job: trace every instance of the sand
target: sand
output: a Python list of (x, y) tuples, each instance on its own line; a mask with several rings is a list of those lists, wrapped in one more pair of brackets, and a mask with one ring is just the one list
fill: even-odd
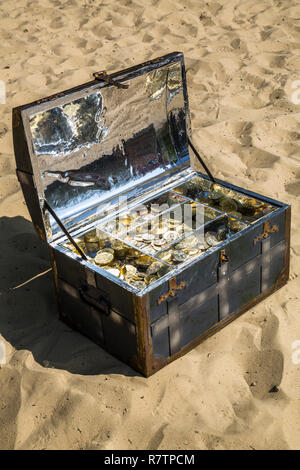
[[(0, 4), (1, 76), (7, 87), (6, 104), (0, 104), (0, 339), (6, 344), (7, 362), (0, 370), (0, 449), (300, 449), (300, 367), (297, 354), (292, 358), (293, 342), (300, 339), (299, 301), (300, 223), (300, 104), (292, 103), (293, 81), (300, 80), (300, 8), (298, 0), (134, 0), (103, 1), (21, 0), (10, 2), (2, 0)], [(216, 176), (292, 205), (291, 279), (286, 286), (189, 353), (148, 379), (143, 378), (58, 320), (47, 246), (38, 241), (16, 178), (11, 129), (11, 108), (88, 81), (94, 71), (105, 69), (112, 72), (175, 50), (184, 51), (195, 144), (206, 156), (207, 163)]]

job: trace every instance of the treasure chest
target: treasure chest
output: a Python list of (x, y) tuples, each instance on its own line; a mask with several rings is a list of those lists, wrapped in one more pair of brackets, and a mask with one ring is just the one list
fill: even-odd
[(40, 238), (49, 245), (60, 317), (65, 322), (144, 375), (149, 376), (183, 354), (226, 325), (287, 282), (289, 269), (290, 206), (254, 193), (215, 178), (207, 167), (204, 156), (198, 153), (196, 144), (192, 141), (185, 71), (183, 54), (177, 52), (110, 75), (104, 72), (95, 73), (93, 81), (13, 110), (13, 131), (17, 173), (32, 220)]

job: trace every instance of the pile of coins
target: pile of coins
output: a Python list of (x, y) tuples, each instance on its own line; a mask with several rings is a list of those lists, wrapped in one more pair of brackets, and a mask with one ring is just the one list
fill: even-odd
[[(253, 217), (262, 207), (266, 208), (267, 204), (246, 197), (199, 177), (196, 177), (175, 189), (183, 195), (171, 191), (152, 199), (130, 211), (122, 213), (75, 239), (77, 244), (91, 262), (139, 290), (143, 289), (169, 272), (177, 265), (188, 262), (198, 257), (207, 250), (217, 245), (233, 234), (248, 227), (242, 219)], [(64, 245), (78, 255), (76, 248), (68, 242)]]
[(246, 196), (242, 194), (227, 188), (221, 185), (204, 179), (198, 176), (197, 176), (176, 188), (173, 188), (174, 191), (221, 211), (231, 215), (231, 216), (242, 220), (249, 223), (253, 222), (276, 209), (269, 204)]
[(166, 263), (173, 265), (177, 265), (194, 259), (198, 257), (207, 250), (218, 245), (220, 243), (225, 240), (233, 234), (247, 227), (246, 224), (236, 219), (225, 217), (215, 223), (213, 221), (204, 232), (200, 231), (184, 237), (183, 239), (157, 254), (157, 257)]
[(144, 204), (139, 205), (130, 211), (115, 216), (115, 217), (99, 226), (103, 230), (115, 235), (119, 235), (130, 231), (135, 227), (148, 222), (158, 215), (158, 214), (169, 210), (172, 206), (181, 204), (188, 200), (184, 197), (176, 193), (168, 192), (144, 202)]
[[(74, 240), (86, 254), (90, 261), (108, 272), (112, 275), (123, 280), (139, 290), (143, 289), (170, 271), (170, 267), (167, 266), (162, 262), (145, 254), (138, 250), (112, 237), (104, 232), (92, 230), (84, 235), (83, 238), (78, 238)], [(68, 242), (67, 247), (76, 253), (76, 249)]]
[(192, 231), (191, 227), (182, 223), (175, 219), (171, 219), (168, 221), (157, 221), (157, 223), (152, 223), (150, 228), (147, 224), (136, 228), (136, 230), (123, 236), (124, 241), (128, 241), (135, 246), (142, 249), (148, 253), (153, 254), (159, 251), (166, 246), (172, 243), (186, 233)]
[(177, 243), (173, 244), (172, 246), (161, 252), (157, 255), (159, 259), (169, 264), (173, 265), (180, 264), (184, 262), (200, 255), (204, 251), (206, 247), (202, 239), (192, 234), (183, 239)]
[[(133, 230), (122, 234), (121, 236), (124, 241), (137, 247), (152, 255), (160, 251), (167, 246), (173, 243), (187, 234), (203, 225), (207, 221), (212, 220), (220, 215), (215, 210), (203, 206), (195, 202), (189, 202), (177, 208), (176, 213), (170, 212), (164, 214), (153, 219), (148, 223), (138, 226)], [(197, 220), (196, 214), (199, 216)]]

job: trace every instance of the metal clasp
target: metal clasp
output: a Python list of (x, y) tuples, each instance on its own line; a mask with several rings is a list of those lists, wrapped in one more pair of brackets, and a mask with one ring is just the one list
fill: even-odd
[(158, 300), (158, 304), (159, 304), (166, 300), (170, 297), (173, 297), (173, 299), (176, 295), (176, 291), (184, 289), (186, 287), (186, 283), (182, 281), (178, 286), (177, 283), (176, 278), (172, 278), (169, 282), (170, 290), (168, 293), (161, 295), (161, 296)]
[(93, 73), (95, 80), (103, 81), (107, 83), (108, 84), (115, 86), (118, 88), (126, 89), (130, 86), (126, 84), (123, 84), (117, 81), (112, 79), (110, 75), (109, 76), (105, 70), (103, 71)]
[(221, 249), (220, 251), (219, 260), (219, 265), (221, 266), (223, 263), (228, 262), (228, 257), (226, 253), (226, 250), (225, 249)]
[(271, 228), (271, 226), (269, 221), (268, 221), (264, 223), (264, 231), (254, 239), (254, 245), (261, 240), (264, 239), (268, 238), (270, 233), (276, 232), (280, 231), (279, 230), (278, 226), (274, 224)]

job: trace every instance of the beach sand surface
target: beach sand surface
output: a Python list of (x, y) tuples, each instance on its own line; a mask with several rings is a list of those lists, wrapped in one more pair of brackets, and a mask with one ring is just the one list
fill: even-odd
[[(292, 84), (300, 78), (300, 8), (298, 0), (121, 0), (117, 1), (69, 0), (21, 0), (9, 2), (2, 0), (0, 4), (0, 79), (6, 83), (6, 104), (0, 104), (0, 338), (6, 346), (7, 362), (0, 368), (0, 449), (179, 449), (300, 449), (300, 370), (299, 357), (293, 348), (300, 339), (299, 269), (300, 265), (300, 103), (300, 95)], [(69, 88), (90, 80), (93, 72), (104, 69), (113, 72), (176, 50), (184, 52), (185, 56), (194, 141), (215, 176), (292, 205), (291, 262), (290, 281), (286, 286), (186, 355), (148, 379), (142, 377), (94, 344), (59, 321), (47, 247), (39, 241), (30, 219), (15, 173), (11, 125), (11, 108)]]

